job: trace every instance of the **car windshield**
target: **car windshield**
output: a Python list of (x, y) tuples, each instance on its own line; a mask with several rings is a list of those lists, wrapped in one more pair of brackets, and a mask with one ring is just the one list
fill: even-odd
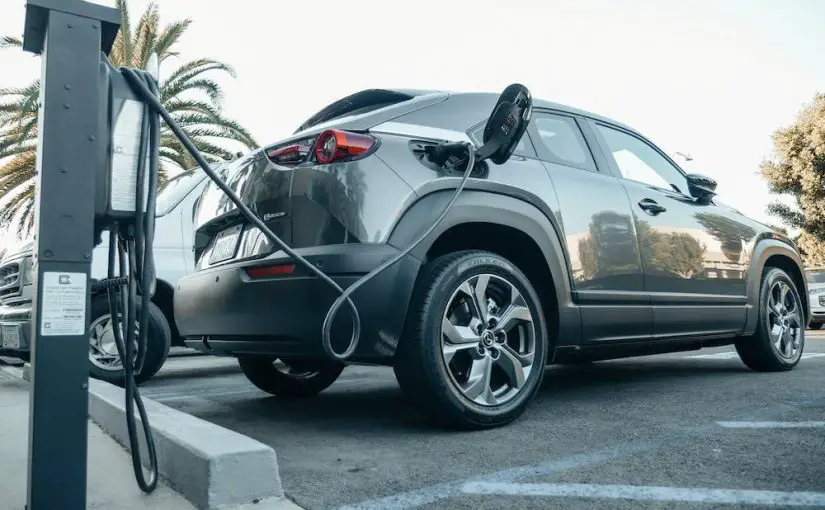
[(169, 213), (206, 175), (199, 168), (195, 168), (181, 173), (168, 180), (160, 189), (156, 199), (156, 216), (162, 216)]
[(807, 280), (809, 284), (820, 284), (825, 283), (825, 270), (818, 270), (814, 271), (807, 271)]

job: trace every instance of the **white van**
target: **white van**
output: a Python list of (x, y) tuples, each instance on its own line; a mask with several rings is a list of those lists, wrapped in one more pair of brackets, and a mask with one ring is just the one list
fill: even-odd
[[(152, 299), (149, 320), (148, 347), (143, 369), (136, 379), (138, 383), (148, 380), (161, 368), (167, 357), (171, 346), (183, 346), (174, 323), (173, 293), (177, 280), (194, 271), (193, 246), (193, 218), (197, 201), (208, 179), (200, 167), (175, 175), (162, 186), (157, 197), (154, 255), (157, 277), (156, 292)], [(31, 334), (32, 288), (32, 241), (28, 241), (7, 253), (0, 262), (0, 356), (14, 357), (29, 361)], [(92, 377), (119, 385), (123, 385), (123, 368), (116, 349), (106, 291), (92, 294), (90, 311), (89, 350), (90, 373)], [(108, 276), (108, 232), (104, 232), (102, 243), (95, 248), (92, 257), (91, 278), (96, 281)], [(217, 164), (214, 170), (219, 171), (223, 164)]]

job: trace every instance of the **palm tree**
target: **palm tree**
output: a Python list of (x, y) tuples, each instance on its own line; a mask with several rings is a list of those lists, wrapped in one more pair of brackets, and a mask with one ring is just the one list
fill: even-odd
[[(172, 72), (162, 73), (159, 85), (161, 102), (207, 160), (214, 161), (233, 159), (235, 152), (224, 147), (221, 142), (238, 142), (248, 149), (256, 147), (257, 143), (249, 132), (236, 122), (224, 116), (221, 111), (222, 91), (219, 85), (208, 73), (225, 73), (235, 77), (234, 69), (223, 63), (205, 57), (183, 63)], [(29, 234), (33, 225), (38, 127), (39, 79), (26, 86), (19, 88), (0, 88), (0, 199), (6, 199), (0, 210), (0, 225), (16, 226), (18, 237)], [(109, 57), (113, 65), (144, 68), (151, 54), (156, 53), (162, 70), (164, 62), (171, 57), (179, 56), (174, 47), (191, 23), (188, 19), (161, 26), (157, 6), (151, 2), (134, 28), (130, 24), (129, 12), (126, 0), (116, 0), (121, 14), (121, 26)], [(162, 123), (160, 158), (161, 180), (165, 180), (171, 168), (187, 169), (196, 166), (195, 161), (166, 125)], [(7, 36), (0, 38), (0, 48), (22, 48), (22, 40)]]

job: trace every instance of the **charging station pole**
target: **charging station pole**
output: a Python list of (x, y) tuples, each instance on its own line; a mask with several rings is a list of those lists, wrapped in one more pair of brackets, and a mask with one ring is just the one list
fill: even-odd
[(117, 9), (77, 0), (27, 0), (23, 50), (42, 55), (40, 91), (35, 220), (36, 228), (32, 329), (28, 459), (27, 510), (86, 509), (89, 346), (88, 342), (91, 256), (94, 246), (95, 176), (101, 163), (98, 131), (102, 123), (99, 67), (101, 51), (108, 55), (120, 25), (120, 14)]

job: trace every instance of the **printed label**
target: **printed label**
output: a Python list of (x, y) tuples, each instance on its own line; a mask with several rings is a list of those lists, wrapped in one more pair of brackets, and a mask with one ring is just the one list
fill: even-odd
[(41, 336), (80, 336), (86, 334), (86, 299), (87, 277), (84, 273), (44, 272), (42, 280), (43, 290), (40, 323)]

